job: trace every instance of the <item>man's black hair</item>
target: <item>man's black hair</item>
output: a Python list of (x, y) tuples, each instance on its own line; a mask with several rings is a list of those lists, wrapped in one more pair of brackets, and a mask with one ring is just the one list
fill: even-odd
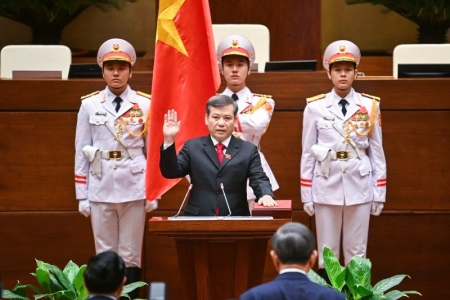
[(105, 251), (94, 256), (88, 261), (84, 276), (85, 285), (90, 293), (99, 294), (110, 294), (115, 292), (121, 285), (126, 275), (126, 266), (123, 259), (118, 254), (113, 251)]
[(296, 222), (289, 222), (280, 227), (272, 237), (272, 247), (281, 263), (286, 264), (298, 264), (305, 265), (310, 259), (311, 255), (315, 248), (315, 238), (311, 231), (305, 226)]

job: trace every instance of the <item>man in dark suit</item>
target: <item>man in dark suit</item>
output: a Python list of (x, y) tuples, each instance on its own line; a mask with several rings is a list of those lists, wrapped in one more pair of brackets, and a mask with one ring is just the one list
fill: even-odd
[(330, 288), (311, 282), (308, 278), (306, 274), (315, 264), (317, 257), (317, 250), (314, 249), (315, 245), (315, 240), (311, 231), (302, 224), (294, 222), (289, 222), (279, 228), (272, 238), (272, 249), (270, 253), (275, 268), (280, 274), (272, 281), (253, 288), (241, 295), (240, 300), (341, 300), (345, 300), (345, 296), (339, 292)]
[(238, 107), (234, 100), (226, 95), (216, 95), (209, 99), (206, 105), (205, 123), (208, 127), (210, 135), (187, 140), (177, 157), (174, 140), (180, 129), (181, 122), (178, 118), (176, 111), (170, 110), (165, 114), (163, 128), (164, 142), (161, 148), (160, 169), (163, 176), (167, 178), (179, 178), (189, 175), (192, 185), (191, 193), (187, 204), (184, 210), (184, 216), (212, 216), (216, 215), (225, 216), (229, 215), (229, 208), (232, 216), (250, 216), (247, 200), (247, 179), (255, 194), (258, 204), (266, 206), (277, 206), (269, 180), (262, 168), (260, 158), (257, 147), (253, 144), (234, 137), (232, 133), (234, 128)]
[(126, 266), (123, 259), (116, 253), (112, 251), (105, 251), (94, 256), (88, 261), (84, 275), (84, 282), (90, 296), (89, 297), (90, 300), (104, 300), (119, 299), (126, 281)]

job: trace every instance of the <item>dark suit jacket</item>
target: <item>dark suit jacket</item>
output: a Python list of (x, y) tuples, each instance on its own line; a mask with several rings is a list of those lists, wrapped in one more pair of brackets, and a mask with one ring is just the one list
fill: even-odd
[(215, 148), (210, 135), (186, 141), (177, 157), (174, 143), (165, 150), (161, 146), (160, 167), (162, 175), (167, 178), (180, 178), (190, 174), (192, 188), (188, 202), (183, 213), (188, 216), (215, 216), (215, 207), (219, 206), (219, 215), (224, 216), (229, 214), (228, 210), (220, 184), (223, 183), (225, 193), (233, 216), (250, 216), (248, 205), (246, 189), (248, 179), (257, 199), (265, 195), (273, 195), (269, 180), (262, 168), (259, 154), (257, 148), (254, 144), (232, 137), (226, 150), (226, 154), (221, 165), (219, 165)]
[(310, 281), (307, 276), (301, 273), (293, 272), (287, 272), (279, 275), (272, 281), (253, 288), (241, 295), (240, 300), (345, 300), (345, 295), (331, 288), (319, 285)]
[(95, 296), (91, 296), (87, 299), (90, 300), (112, 300), (112, 298), (104, 295), (93, 295)]

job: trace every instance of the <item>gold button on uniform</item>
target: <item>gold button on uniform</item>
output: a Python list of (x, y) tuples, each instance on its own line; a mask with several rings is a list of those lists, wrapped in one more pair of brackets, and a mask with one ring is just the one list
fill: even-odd
[(117, 168), (117, 166), (114, 166), (113, 169), (116, 170)]
[(344, 173), (342, 174), (346, 174), (346, 170), (341, 171)]

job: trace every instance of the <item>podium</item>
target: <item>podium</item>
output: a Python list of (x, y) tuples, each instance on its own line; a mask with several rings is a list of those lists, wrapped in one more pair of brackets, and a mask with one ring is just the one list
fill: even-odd
[(179, 269), (184, 289), (184, 300), (224, 300), (232, 298), (238, 298), (245, 291), (252, 287), (262, 283), (268, 241), (276, 230), (291, 219), (270, 219), (266, 217), (233, 217), (189, 218), (177, 220), (170, 220), (166, 217), (152, 217), (149, 222), (149, 231), (153, 232), (158, 235), (171, 237), (175, 240), (178, 258)]

